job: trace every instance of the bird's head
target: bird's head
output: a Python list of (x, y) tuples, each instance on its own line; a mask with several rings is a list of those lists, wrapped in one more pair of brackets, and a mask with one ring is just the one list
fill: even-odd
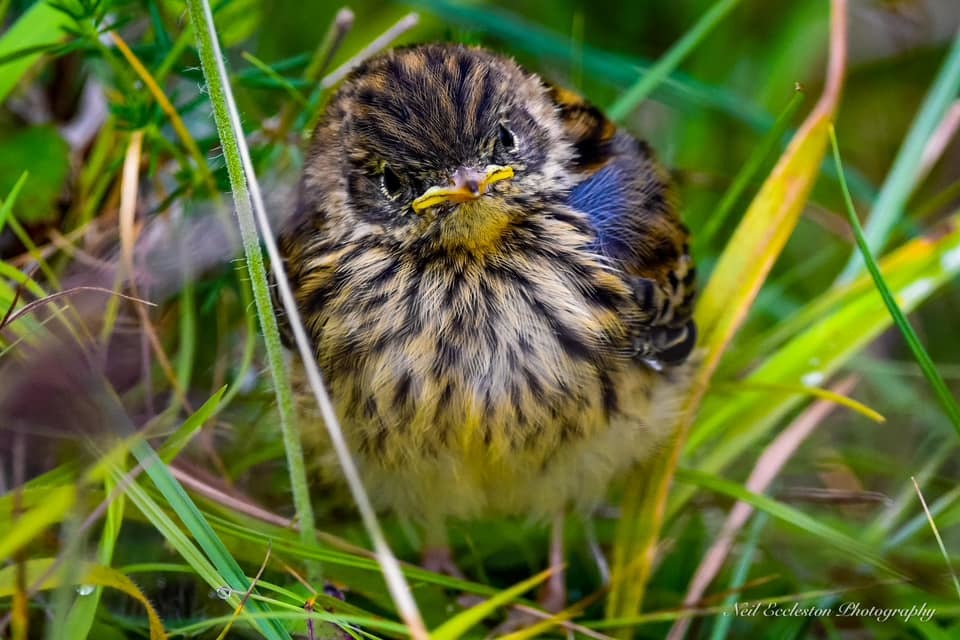
[(567, 168), (574, 154), (546, 85), (511, 61), (480, 49), (454, 45), (427, 45), (392, 50), (365, 63), (349, 77), (331, 103), (316, 136), (304, 174), (303, 199), (340, 223), (361, 226), (373, 225), (399, 242), (412, 242), (428, 237), (446, 245), (482, 247), (495, 241), (511, 222), (531, 209), (530, 204), (559, 199), (571, 189), (573, 179)]

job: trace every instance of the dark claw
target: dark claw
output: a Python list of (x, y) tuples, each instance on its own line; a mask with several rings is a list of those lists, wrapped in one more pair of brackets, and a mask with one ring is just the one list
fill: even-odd
[(636, 299), (644, 312), (650, 312), (654, 306), (656, 289), (656, 282), (650, 279), (637, 277), (632, 279), (633, 290)]
[(681, 364), (687, 359), (695, 347), (697, 336), (696, 326), (692, 320), (680, 327), (655, 327), (650, 330), (634, 337), (634, 357), (644, 361), (654, 369), (659, 370), (664, 366), (673, 366)]
[(696, 327), (692, 320), (682, 327), (677, 329), (673, 328), (668, 329), (665, 335), (668, 339), (663, 349), (658, 350), (657, 358), (663, 363), (669, 365), (675, 365), (680, 364), (685, 361), (693, 350), (696, 343), (697, 334)]

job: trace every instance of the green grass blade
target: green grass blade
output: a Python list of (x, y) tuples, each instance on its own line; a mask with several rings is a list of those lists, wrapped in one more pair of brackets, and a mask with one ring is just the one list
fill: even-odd
[[(333, 614), (321, 610), (309, 612), (302, 609), (295, 611), (277, 612), (269, 615), (271, 619), (290, 621), (294, 623), (301, 623), (311, 619), (316, 621), (329, 622), (340, 625), (355, 625), (366, 628), (380, 630), (392, 635), (403, 637), (409, 637), (409, 630), (403, 625), (380, 618), (369, 616)], [(220, 616), (195, 622), (185, 623), (180, 623), (170, 628), (170, 635), (178, 637), (209, 637), (201, 633), (217, 628), (232, 621), (233, 616)], [(259, 613), (248, 617), (252, 620), (263, 619), (267, 617)], [(327, 639), (332, 636), (320, 635), (314, 637)], [(371, 639), (379, 636), (365, 635)], [(339, 638), (344, 636), (333, 636)]]
[[(227, 587), (230, 591), (229, 601), (235, 606), (240, 603), (237, 594), (245, 593), (250, 585), (249, 580), (196, 506), (149, 445), (141, 441), (131, 449), (143, 466), (145, 471), (203, 551), (201, 552), (137, 482), (130, 484), (126, 490), (127, 495), (178, 552), (213, 589)], [(290, 635), (281, 624), (268, 618), (258, 625), (264, 636), (272, 640), (290, 640)], [(248, 601), (243, 611), (253, 613), (264, 613), (269, 611), (255, 601)], [(122, 480), (122, 474), (117, 469), (114, 476)]]
[(196, 296), (193, 282), (187, 279), (181, 291), (179, 309), (180, 316), (179, 329), (180, 338), (177, 359), (176, 377), (181, 389), (189, 389), (192, 377), (197, 338), (196, 309)]
[[(871, 252), (882, 252), (892, 231), (903, 216), (906, 203), (917, 184), (922, 165), (921, 158), (927, 143), (960, 91), (960, 31), (958, 31), (950, 51), (922, 105), (899, 151), (868, 218), (864, 233), (866, 245)], [(850, 281), (861, 271), (864, 265), (862, 251), (854, 253), (840, 276), (840, 282)]]
[(654, 88), (666, 79), (669, 75), (718, 24), (725, 17), (739, 4), (740, 0), (719, 0), (709, 9), (693, 27), (689, 30), (618, 100), (607, 111), (613, 121), (622, 121), (652, 92)]
[[(124, 473), (115, 462), (111, 464), (114, 481), (125, 485), (126, 493), (138, 508), (196, 570), (198, 574), (214, 588), (224, 586), (243, 594), (249, 587), (250, 583), (236, 561), (179, 482), (173, 476), (166, 465), (149, 444), (140, 438), (129, 447), (150, 479), (203, 551), (203, 555), (137, 483), (127, 483)], [(132, 435), (134, 428), (116, 397), (104, 383), (102, 393), (90, 395), (92, 399), (98, 400), (105, 418), (125, 427)], [(267, 622), (260, 630), (270, 640), (288, 640), (290, 636), (281, 624)], [(204, 405), (204, 413), (212, 412), (223, 390)], [(252, 612), (265, 611), (257, 602), (248, 602), (245, 610)], [(202, 423), (203, 414), (195, 421)]]
[(553, 570), (546, 570), (521, 582), (470, 608), (449, 619), (431, 633), (431, 640), (455, 640), (461, 637), (471, 628), (493, 613), (499, 607), (507, 604), (538, 585), (549, 577)]
[[(222, 399), (223, 406), (229, 405), (243, 387), (242, 383), (245, 379), (252, 366), (256, 348), (257, 320), (253, 314), (244, 314), (243, 344), (241, 356), (234, 376), (233, 383), (228, 388)], [(250, 308), (252, 301), (252, 294), (247, 281), (240, 281), (237, 288), (244, 309)]]
[[(328, 564), (360, 569), (373, 572), (379, 572), (380, 568), (376, 561), (366, 556), (355, 555), (319, 545), (306, 546), (295, 540), (291, 532), (269, 525), (258, 524), (255, 529), (213, 514), (204, 514), (211, 525), (225, 537), (235, 540), (255, 543), (259, 545), (272, 544), (274, 550), (299, 559), (316, 559)], [(497, 589), (482, 584), (455, 578), (432, 572), (414, 565), (403, 565), (403, 571), (407, 577), (420, 583), (431, 584), (453, 590), (457, 590), (487, 596), (496, 595)]]
[(953, 583), (958, 596), (960, 598), (960, 581), (954, 568), (949, 554), (947, 551), (939, 530), (935, 522), (931, 511), (928, 507), (925, 499), (915, 478), (911, 478), (917, 494), (930, 527), (933, 533), (942, 556), (952, 578)]
[(680, 481), (732, 497), (751, 505), (777, 519), (815, 537), (860, 561), (873, 566), (893, 576), (903, 576), (874, 550), (865, 546), (863, 542), (819, 521), (796, 509), (764, 495), (753, 493), (737, 483), (726, 480), (711, 474), (689, 469), (678, 469), (676, 477)]
[(752, 391), (808, 395), (843, 406), (877, 423), (882, 423), (886, 421), (884, 416), (871, 408), (857, 401), (827, 389), (801, 384), (766, 383), (750, 379), (727, 384), (715, 383), (711, 385), (710, 394), (727, 392), (739, 393)]
[[(895, 532), (883, 539), (883, 545), (885, 549), (894, 549), (906, 543), (922, 529), (929, 526), (927, 512), (917, 515), (902, 526)], [(939, 514), (953, 505), (960, 503), (960, 485), (945, 493), (930, 505), (928, 509), (930, 517), (935, 517)]]
[(729, 595), (723, 600), (724, 615), (717, 617), (710, 636), (710, 640), (723, 640), (727, 637), (733, 618), (728, 612), (739, 599), (741, 589), (746, 582), (755, 553), (760, 534), (768, 520), (768, 515), (762, 511), (755, 515), (739, 560), (734, 570), (728, 589)]
[(822, 163), (828, 142), (827, 129), (838, 104), (846, 55), (846, 2), (834, 1), (831, 14), (831, 48), (823, 94), (754, 198), (725, 248), (695, 310), (701, 356), (677, 415), (674, 431), (664, 450), (630, 476), (621, 506), (622, 510), (611, 566), (614, 578), (606, 608), (607, 618), (630, 617), (639, 612), (653, 568), (658, 537), (666, 512), (672, 478), (695, 417), (719, 362), (739, 329), (799, 219)]
[(267, 76), (276, 82), (287, 94), (293, 102), (302, 107), (306, 106), (307, 100), (293, 84), (287, 79), (281, 75), (272, 67), (249, 52), (243, 51), (242, 57)]
[[(145, 488), (135, 481), (125, 488), (125, 493), (130, 499), (133, 505), (145, 516), (147, 520), (165, 539), (170, 546), (180, 555), (196, 574), (213, 589), (224, 586), (224, 579), (211, 562), (164, 510)], [(111, 472), (116, 481), (123, 481), (124, 473), (119, 467), (114, 467)]]
[[(132, 448), (133, 454), (143, 466), (146, 473), (211, 561), (219, 574), (230, 589), (241, 593), (246, 592), (250, 584), (241, 568), (178, 481), (173, 476), (162, 461), (147, 443), (141, 441)], [(288, 639), (290, 636), (280, 624), (273, 621), (269, 621), (260, 628), (266, 637), (273, 639)], [(252, 613), (261, 610), (256, 603), (248, 601), (247, 607)]]
[(0, 231), (2, 231), (6, 223), (7, 218), (12, 215), (12, 209), (20, 192), (28, 177), (28, 172), (24, 171), (12, 188), (0, 207)]
[[(751, 362), (746, 382), (801, 384), (827, 379), (891, 325), (892, 321), (882, 301), (869, 285), (870, 277), (866, 273), (861, 279), (847, 286), (839, 297), (831, 291), (822, 295), (832, 302), (828, 305), (813, 304), (822, 309), (808, 317), (805, 329), (756, 364)], [(698, 453), (697, 469), (711, 473), (718, 473), (741, 456), (745, 455), (776, 426), (781, 419), (801, 402), (799, 396), (768, 396), (752, 393), (707, 397), (686, 447), (687, 454)], [(881, 261), (886, 281), (908, 311), (915, 308), (960, 272), (960, 214), (945, 222), (946, 232), (934, 231), (930, 237), (921, 237), (906, 244)], [(671, 497), (668, 514), (673, 515), (692, 497), (693, 488), (679, 487)]]
[[(253, 215), (252, 206), (238, 141), (243, 132), (233, 130), (228, 105), (229, 85), (225, 70), (221, 72), (215, 26), (207, 3), (200, 0), (190, 0), (187, 4), (200, 55), (202, 67), (207, 84), (232, 188), (246, 261), (258, 317), (263, 334), (278, 405), (280, 427), (287, 456), (288, 469), (301, 537), (305, 544), (316, 543), (315, 520), (309, 493), (300, 435), (297, 430), (295, 404), (292, 388), (286, 366), (276, 318), (273, 310), (267, 277)], [(311, 567), (311, 578), (319, 578), (319, 567)]]
[[(834, 159), (837, 166), (848, 217), (859, 249), (868, 270), (894, 322), (903, 336), (956, 432), (960, 437), (960, 409), (943, 379), (890, 290), (872, 254), (870, 246), (858, 219), (845, 179), (835, 133), (831, 125), (830, 134)], [(957, 79), (960, 84), (960, 36), (957, 40), (958, 61)]]
[(161, 459), (166, 463), (171, 462), (193, 438), (197, 432), (219, 409), (227, 387), (225, 386), (219, 390), (183, 422), (181, 426), (168, 438), (158, 452)]
[[(124, 511), (126, 502), (124, 494), (120, 493), (108, 505), (98, 551), (98, 563), (106, 568), (111, 565), (124, 517)], [(96, 612), (100, 602), (103, 586), (98, 585), (90, 595), (75, 599), (66, 617), (66, 627), (69, 631), (69, 637), (81, 640), (87, 638), (93, 625)], [(106, 476), (104, 480), (104, 495), (110, 496), (118, 485), (112, 476)]]

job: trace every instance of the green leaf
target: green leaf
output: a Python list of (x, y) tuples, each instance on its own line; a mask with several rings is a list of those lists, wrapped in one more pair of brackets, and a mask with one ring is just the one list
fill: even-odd
[(23, 187), (17, 200), (16, 218), (27, 224), (53, 221), (57, 215), (55, 204), (61, 193), (69, 172), (69, 147), (54, 126), (41, 126), (23, 129), (14, 133), (0, 134), (0, 193), (6, 192), (17, 185), (25, 172), (29, 172), (31, 179)]
[[(41, 1), (36, 3), (20, 17), (17, 21), (0, 39), (0, 59), (6, 58), (4, 64), (0, 65), (0, 104), (4, 101), (23, 76), (40, 57), (52, 42), (61, 40), (65, 35), (61, 27), (72, 22), (70, 17), (52, 7), (49, 3)], [(21, 53), (15, 57), (10, 54)]]

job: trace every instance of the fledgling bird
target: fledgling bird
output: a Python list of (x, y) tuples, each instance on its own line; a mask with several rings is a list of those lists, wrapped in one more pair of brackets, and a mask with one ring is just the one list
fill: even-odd
[(602, 497), (612, 476), (651, 454), (667, 433), (696, 333), (691, 316), (696, 280), (686, 230), (676, 213), (667, 180), (646, 144), (619, 130), (587, 102), (488, 50), (452, 44), (433, 44), (391, 50), (362, 64), (343, 83), (314, 134), (301, 179), (296, 210), (281, 233), (280, 246), (298, 306), (350, 444), (373, 499), (426, 525), (428, 547), (442, 547), (445, 520), (495, 514), (555, 516), (570, 508), (588, 508)]

